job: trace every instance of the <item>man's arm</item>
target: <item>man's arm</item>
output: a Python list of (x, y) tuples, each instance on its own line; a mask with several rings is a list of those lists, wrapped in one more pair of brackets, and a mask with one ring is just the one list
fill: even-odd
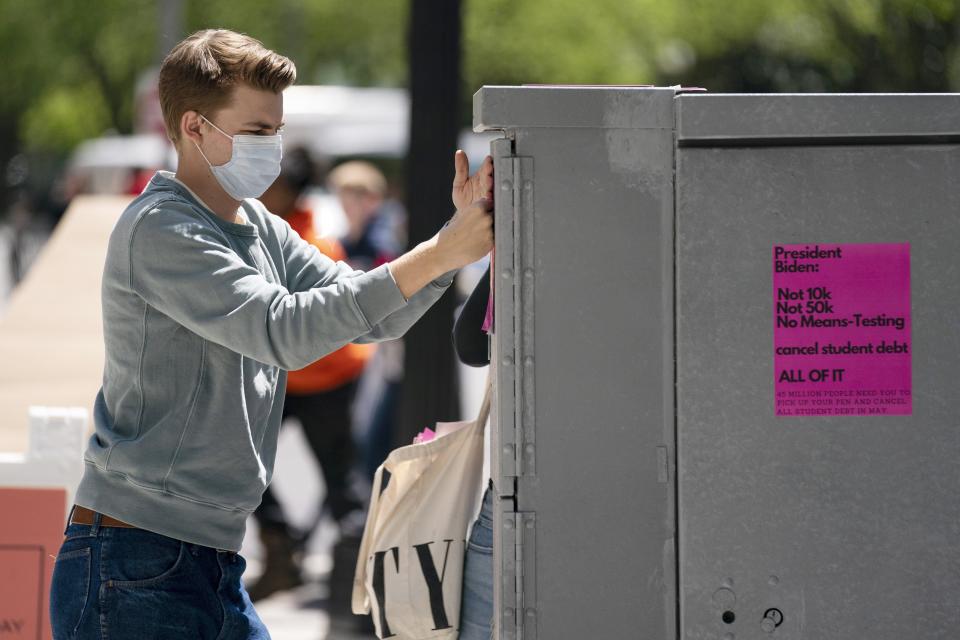
[(435, 236), (389, 264), (392, 273), (402, 294), (408, 299), (415, 293), (445, 273), (460, 268), (485, 256), (493, 247), (492, 216), (492, 202), (488, 200), (479, 200), (456, 212), (447, 225)]
[[(455, 214), (438, 234), (392, 262), (387, 267), (407, 304), (388, 315), (366, 332), (356, 338), (354, 342), (374, 342), (401, 337), (438, 300), (453, 281), (456, 271), (480, 252), (484, 252), (477, 259), (489, 251), (486, 241), (492, 246), (492, 220), (489, 213), (492, 204), (488, 201), (480, 201)], [(305, 291), (322, 286), (327, 286), (342, 278), (362, 276), (364, 272), (352, 270), (343, 262), (334, 263), (288, 227), (283, 249), (286, 262), (288, 287), (293, 291)]]
[[(391, 271), (408, 303), (406, 307), (389, 315), (372, 331), (356, 341), (375, 341), (402, 336), (422, 316), (424, 311), (437, 301), (452, 282), (457, 267), (444, 273), (444, 259), (435, 257), (449, 248), (455, 252), (459, 251), (468, 257), (463, 266), (481, 258), (493, 249), (492, 193), (493, 181), (493, 160), (487, 156), (474, 176), (469, 176), (469, 161), (462, 149), (455, 153), (455, 174), (452, 189), (452, 199), (457, 212), (437, 235), (390, 264)], [(445, 274), (436, 277), (437, 269)], [(416, 291), (411, 298), (410, 291)]]
[(219, 231), (204, 223), (191, 213), (166, 203), (139, 218), (129, 241), (129, 287), (150, 305), (200, 336), (254, 359), (286, 369), (298, 369), (368, 333), (385, 318), (407, 304), (385, 264), (368, 272), (351, 272), (326, 285), (292, 293), (282, 284), (270, 282), (256, 269), (243, 261), (225, 241)]
[[(488, 201), (481, 201), (457, 213), (445, 227), (435, 236), (389, 264), (391, 272), (408, 303), (405, 307), (390, 314), (373, 329), (354, 342), (373, 342), (402, 337), (443, 294), (452, 282), (458, 269), (486, 255), (492, 247), (492, 220), (488, 209), (493, 205)], [(460, 260), (451, 260), (450, 255), (460, 255)]]
[[(458, 150), (454, 156), (454, 171), (452, 197), (456, 213), (437, 235), (415, 247), (409, 252), (390, 263), (390, 270), (404, 298), (409, 299), (429, 283), (434, 282), (442, 287), (446, 281), (436, 282), (440, 277), (470, 263), (458, 260), (463, 253), (478, 260), (493, 250), (493, 220), (489, 214), (493, 209), (493, 159), (487, 155), (476, 174), (470, 175), (470, 162), (463, 150)], [(333, 271), (327, 263), (332, 262), (308, 243), (304, 242), (287, 224), (287, 241), (283, 251), (287, 261), (288, 283), (292, 290), (297, 291), (330, 283)]]
[(492, 248), (491, 218), (481, 204), (457, 213), (444, 230), (424, 247), (398, 259), (398, 273), (392, 273), (392, 263), (366, 272), (342, 273), (330, 284), (292, 293), (285, 286), (267, 281), (259, 271), (242, 261), (214, 229), (201, 222), (192, 214), (168, 204), (143, 215), (130, 237), (130, 288), (152, 306), (203, 337), (245, 355), (288, 370), (300, 368), (365, 335), (384, 340), (413, 323), (430, 304), (399, 315), (387, 330), (377, 328), (388, 316), (410, 306), (403, 289), (427, 288), (417, 305), (441, 286), (424, 286), (441, 275), (476, 260)]

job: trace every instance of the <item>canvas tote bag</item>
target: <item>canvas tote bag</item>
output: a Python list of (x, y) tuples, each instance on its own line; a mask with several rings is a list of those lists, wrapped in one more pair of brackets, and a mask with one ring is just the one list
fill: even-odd
[(352, 606), (354, 614), (372, 614), (378, 638), (394, 638), (398, 640), (457, 639), (459, 625), (463, 567), (467, 530), (475, 517), (483, 492), (482, 474), (485, 424), (490, 411), (491, 392), (489, 377), (479, 415), (475, 421), (436, 424), (438, 437), (428, 442), (406, 446), (394, 450), (376, 472), (368, 515), (355, 573)]

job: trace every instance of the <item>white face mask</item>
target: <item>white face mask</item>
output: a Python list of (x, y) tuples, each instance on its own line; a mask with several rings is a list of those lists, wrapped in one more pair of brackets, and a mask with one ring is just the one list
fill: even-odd
[(212, 165), (198, 145), (194, 143), (209, 166), (215, 178), (226, 193), (236, 200), (260, 197), (281, 173), (282, 140), (279, 134), (269, 136), (251, 135), (239, 135), (230, 136), (201, 114), (202, 118), (219, 132), (232, 140), (232, 158), (225, 164), (216, 166)]

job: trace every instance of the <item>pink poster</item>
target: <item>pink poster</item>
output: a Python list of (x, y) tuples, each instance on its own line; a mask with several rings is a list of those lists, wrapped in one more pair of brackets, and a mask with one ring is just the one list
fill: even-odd
[(777, 245), (773, 247), (773, 279), (775, 412), (777, 416), (835, 416), (912, 415), (910, 243), (892, 244), (841, 244)]

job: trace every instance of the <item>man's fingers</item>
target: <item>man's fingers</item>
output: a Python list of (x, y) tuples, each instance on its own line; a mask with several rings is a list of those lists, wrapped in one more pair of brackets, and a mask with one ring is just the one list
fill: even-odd
[(493, 164), (491, 156), (487, 156), (478, 173), (484, 177), (492, 179), (493, 171)]
[(479, 207), (484, 211), (489, 212), (493, 211), (494, 205), (493, 200), (489, 198), (481, 198), (473, 203), (473, 205)]
[(455, 171), (454, 186), (461, 186), (468, 180), (469, 162), (467, 156), (462, 150), (457, 150), (455, 154)]
[(492, 157), (487, 155), (481, 168), (481, 172), (483, 176), (482, 183), (484, 187), (485, 195), (488, 198), (492, 198), (493, 194), (494, 181), (493, 176), (493, 161)]

